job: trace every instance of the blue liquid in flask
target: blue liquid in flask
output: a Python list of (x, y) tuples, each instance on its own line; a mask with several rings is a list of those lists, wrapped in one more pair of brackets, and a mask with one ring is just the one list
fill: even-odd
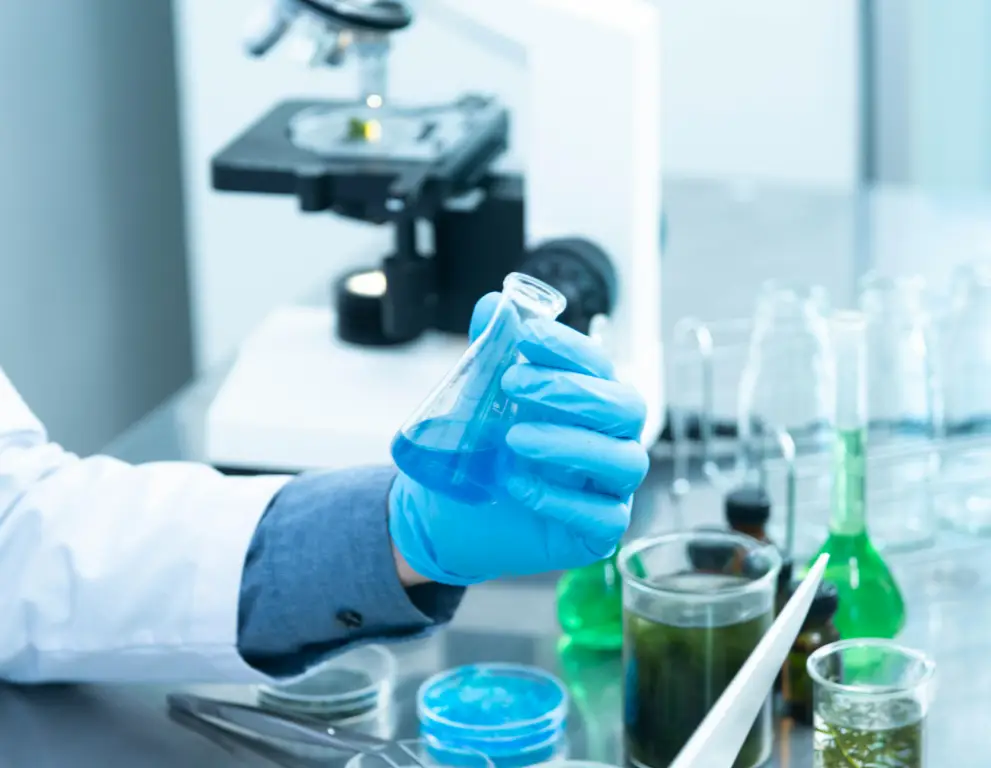
[(395, 437), (392, 447), (392, 456), (400, 470), (422, 485), (463, 503), (474, 505), (486, 504), (494, 500), (494, 490), (497, 486), (502, 451), (505, 446), (505, 433), (489, 425), (481, 425), (483, 431), (467, 450), (458, 448), (467, 429), (471, 429), (470, 423), (441, 419), (430, 419), (413, 427), (409, 436), (401, 432)]
[(501, 383), (503, 374), (520, 359), (519, 344), (524, 324), (532, 320), (556, 318), (565, 308), (566, 299), (559, 291), (528, 275), (510, 273), (504, 282), (501, 297), (484, 330), (441, 383), (394, 438), (391, 449), (394, 461), (402, 472), (420, 484), (457, 501), (472, 505), (487, 504), (497, 500), (508, 463), (515, 460), (506, 445), (506, 435), (518, 415), (516, 406), (503, 393)]

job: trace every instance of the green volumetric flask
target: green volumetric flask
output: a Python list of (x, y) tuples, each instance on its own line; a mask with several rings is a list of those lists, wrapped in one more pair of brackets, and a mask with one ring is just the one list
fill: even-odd
[(622, 583), (617, 564), (617, 554), (609, 558), (582, 568), (572, 570), (562, 575), (557, 588), (557, 609), (560, 626), (572, 644), (585, 648), (599, 650), (620, 650), (622, 646), (623, 631), (622, 620)]
[(832, 338), (836, 360), (836, 435), (833, 462), (832, 505), (828, 538), (811, 562), (824, 552), (831, 556), (823, 579), (836, 585), (839, 595), (839, 607), (833, 622), (842, 638), (894, 638), (905, 624), (905, 604), (893, 574), (869, 538), (866, 516), (866, 349), (865, 322), (860, 312), (843, 312), (837, 314), (832, 323)]

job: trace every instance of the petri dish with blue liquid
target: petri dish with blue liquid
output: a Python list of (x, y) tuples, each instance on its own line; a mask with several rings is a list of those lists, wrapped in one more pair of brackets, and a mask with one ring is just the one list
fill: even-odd
[(566, 732), (569, 698), (565, 687), (556, 677), (538, 668), (522, 665), (492, 663), (464, 666), (443, 672), (430, 678), (421, 686), (417, 696), (417, 710), (422, 738), (435, 745), (471, 749), (486, 755), (500, 768), (513, 768), (549, 761), (566, 752)]
[(512, 273), (505, 278), (500, 298), (484, 329), (455, 366), (396, 434), (391, 446), (392, 458), (403, 473), (427, 488), (469, 505), (489, 504), (499, 498), (507, 461), (516, 461), (505, 446), (506, 433), (519, 417), (518, 407), (502, 391), (502, 377), (513, 364), (523, 359), (520, 350), (521, 327), (529, 322), (556, 319), (566, 307), (567, 299), (559, 291), (537, 279), (520, 273)]

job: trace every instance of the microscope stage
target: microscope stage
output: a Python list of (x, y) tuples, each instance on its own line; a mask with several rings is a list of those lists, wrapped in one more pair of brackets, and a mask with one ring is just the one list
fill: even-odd
[(496, 99), (468, 93), (452, 103), (433, 106), (386, 105), (375, 109), (355, 101), (295, 100), (279, 104), (212, 158), (212, 186), (219, 191), (264, 193), (297, 196), (302, 212), (328, 212), (378, 224), (412, 217), (432, 219), (448, 200), (475, 189), (507, 147), (509, 118), (506, 110)]
[(477, 128), (473, 113), (454, 104), (436, 107), (405, 108), (390, 106), (375, 108), (359, 105), (320, 106), (302, 110), (292, 118), (289, 126), (291, 140), (296, 147), (315, 153), (322, 158), (340, 161), (416, 162), (437, 163), (463, 142), (468, 141)]
[(270, 471), (296, 471), (319, 468), (343, 468), (391, 462), (389, 450), (392, 437), (460, 357), (468, 343), (464, 337), (430, 333), (409, 344), (385, 348), (351, 346), (335, 338), (333, 313), (326, 308), (290, 307), (273, 312), (240, 348), (236, 361), (207, 412), (205, 434), (207, 460), (223, 469)]

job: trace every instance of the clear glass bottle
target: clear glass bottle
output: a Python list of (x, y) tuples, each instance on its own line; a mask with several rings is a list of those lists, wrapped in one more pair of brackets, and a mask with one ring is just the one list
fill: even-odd
[(900, 646), (885, 639), (843, 640), (821, 648), (808, 658), (807, 669), (813, 683), (814, 712), (813, 768), (849, 768), (853, 766), (889, 766), (893, 768), (924, 768), (926, 761), (926, 720), (934, 691), (935, 663), (923, 653)]
[(817, 449), (830, 444), (833, 389), (828, 326), (825, 316), (828, 301), (825, 292), (819, 287), (785, 286), (770, 281), (764, 285), (759, 297), (746, 360), (739, 387), (738, 426), (742, 444), (751, 456), (762, 457), (775, 430), (788, 431), (800, 452), (807, 448)]
[(905, 622), (905, 604), (893, 575), (869, 537), (867, 523), (867, 439), (866, 322), (861, 312), (841, 312), (834, 316), (831, 327), (835, 356), (836, 380), (835, 422), (837, 426), (833, 460), (832, 507), (827, 540), (809, 563), (825, 552), (831, 556), (823, 579), (835, 584), (839, 593), (839, 608), (834, 622), (843, 638), (879, 637), (892, 638), (900, 632)]
[(835, 586), (828, 582), (821, 582), (800, 632), (782, 670), (782, 694), (786, 715), (801, 723), (811, 726), (813, 719), (813, 685), (807, 669), (808, 658), (818, 649), (841, 639), (833, 620), (839, 604), (838, 592)]
[(940, 470), (939, 514), (953, 527), (966, 532), (981, 534), (991, 534), (991, 475), (987, 472), (991, 459), (991, 310), (991, 267), (969, 266), (955, 272), (950, 311), (942, 335), (944, 351), (944, 378), (946, 435), (955, 438), (953, 452), (945, 452)]
[(501, 299), (486, 328), (469, 348), (458, 363), (395, 436), (391, 450), (394, 461), (404, 473), (422, 485), (464, 503), (477, 505), (491, 503), (498, 497), (504, 461), (510, 460), (508, 451), (504, 450), (506, 432), (516, 420), (518, 407), (502, 392), (501, 379), (507, 369), (521, 358), (518, 347), (520, 325), (536, 318), (555, 318), (565, 309), (566, 299), (560, 292), (539, 280), (519, 273), (512, 273), (505, 278)]
[(871, 532), (873, 540), (882, 551), (915, 549), (933, 544), (936, 531), (933, 491), (939, 465), (936, 441), (942, 436), (942, 411), (929, 303), (924, 280), (915, 277), (894, 278), (872, 275), (863, 280), (860, 301), (867, 320), (867, 363), (869, 432), (871, 471), (868, 481), (868, 505), (871, 511)]

